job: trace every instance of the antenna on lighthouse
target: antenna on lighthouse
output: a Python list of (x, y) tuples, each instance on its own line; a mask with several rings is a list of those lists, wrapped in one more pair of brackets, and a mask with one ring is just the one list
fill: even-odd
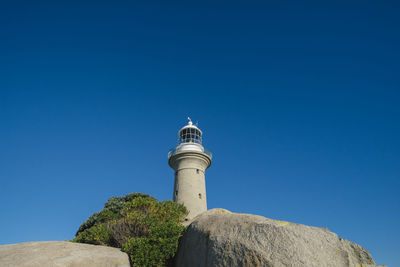
[(191, 119), (192, 118), (188, 117), (188, 122), (189, 120), (188, 124), (191, 125), (193, 124)]

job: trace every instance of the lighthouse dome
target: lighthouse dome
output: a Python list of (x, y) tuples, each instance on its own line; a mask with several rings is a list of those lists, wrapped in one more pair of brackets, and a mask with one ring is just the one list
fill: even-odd
[(191, 143), (198, 144), (202, 145), (202, 131), (195, 125), (193, 125), (192, 121), (189, 119), (188, 125), (185, 126), (180, 129), (178, 133), (179, 139), (179, 144)]
[(204, 153), (211, 159), (212, 157), (212, 153), (202, 145), (202, 132), (197, 126), (193, 124), (190, 118), (188, 118), (189, 120), (188, 124), (180, 129), (178, 133), (179, 138), (178, 145), (174, 148), (170, 149), (168, 153), (168, 158), (170, 158), (178, 152), (191, 151), (199, 152)]

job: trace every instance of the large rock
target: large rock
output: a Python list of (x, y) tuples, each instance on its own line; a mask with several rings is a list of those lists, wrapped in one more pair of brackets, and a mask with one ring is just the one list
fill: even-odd
[(85, 244), (57, 241), (49, 241), (47, 242), (31, 242), (0, 246), (0, 266), (3, 267), (58, 267), (113, 267), (129, 267), (130, 265), (128, 255), (115, 248)]
[(269, 267), (292, 266), (316, 267), (329, 266), (336, 267), (345, 266), (364, 267), (377, 266), (367, 250), (356, 244), (339, 237), (325, 228), (314, 227), (269, 219), (261, 216), (245, 214), (234, 214), (224, 209), (215, 209), (206, 212), (195, 218), (186, 230), (181, 240), (175, 263), (177, 267), (230, 266), (265, 266)]

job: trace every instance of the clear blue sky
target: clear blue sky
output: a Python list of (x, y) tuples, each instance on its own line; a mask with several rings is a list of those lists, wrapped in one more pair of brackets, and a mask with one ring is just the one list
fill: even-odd
[(4, 1), (0, 2), (0, 200), (1, 204), (0, 244), (40, 240), (71, 240), (79, 226), (92, 213), (101, 209), (107, 198), (134, 192), (145, 192), (161, 200), (172, 199), (173, 173), (167, 163), (167, 151), (177, 143), (177, 132), (186, 122), (186, 117), (190, 115), (204, 132), (204, 145), (214, 152), (213, 163), (206, 176), (209, 208), (221, 207), (237, 212), (257, 214), (276, 219), (329, 228), (340, 236), (360, 244), (369, 250), (379, 265), (400, 266), (400, 178), (400, 3), (396, 1), (202, 1)]

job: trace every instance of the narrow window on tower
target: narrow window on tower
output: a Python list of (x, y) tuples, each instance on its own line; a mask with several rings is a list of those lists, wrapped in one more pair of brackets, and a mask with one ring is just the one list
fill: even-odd
[(198, 169), (196, 169), (196, 173), (199, 174), (200, 172), (200, 170)]
[(199, 195), (199, 199), (202, 199), (202, 196), (200, 192)]
[(178, 195), (178, 191), (176, 189), (175, 193), (176, 197)]

